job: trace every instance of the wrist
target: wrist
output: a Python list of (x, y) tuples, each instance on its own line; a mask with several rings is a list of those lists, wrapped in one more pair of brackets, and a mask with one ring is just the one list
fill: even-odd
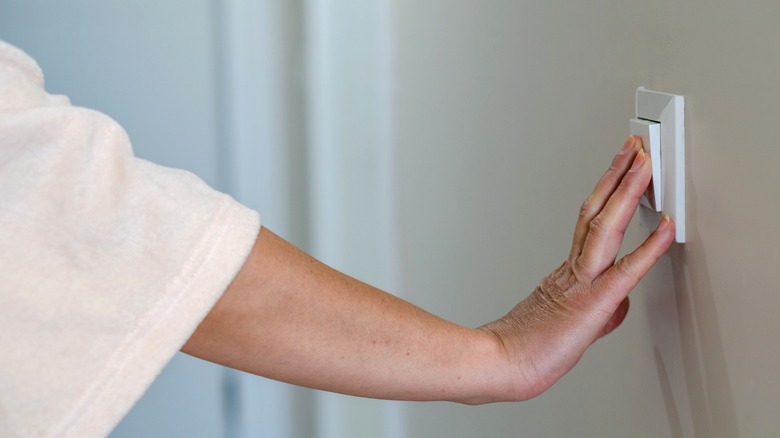
[(501, 336), (488, 326), (484, 326), (474, 330), (474, 342), (473, 353), (467, 356), (471, 359), (466, 367), (470, 368), (469, 374), (473, 377), (472, 388), (465, 387), (463, 395), (452, 400), (460, 403), (475, 405), (495, 402), (520, 401), (529, 399), (528, 383), (523, 372), (513, 361)]

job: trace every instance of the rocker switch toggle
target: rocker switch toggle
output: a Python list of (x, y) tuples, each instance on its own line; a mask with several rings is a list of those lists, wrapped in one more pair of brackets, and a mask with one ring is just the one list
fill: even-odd
[(661, 124), (657, 122), (636, 118), (630, 120), (630, 134), (641, 138), (644, 150), (651, 162), (652, 170), (652, 180), (641, 200), (640, 204), (657, 212), (662, 212), (663, 200), (661, 148)]

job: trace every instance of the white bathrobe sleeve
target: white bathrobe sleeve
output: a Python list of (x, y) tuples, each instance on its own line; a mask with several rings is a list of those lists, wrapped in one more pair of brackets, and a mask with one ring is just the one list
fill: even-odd
[(259, 216), (224, 194), (216, 192), (190, 173), (157, 166), (134, 157), (126, 134), (113, 120), (99, 113), (71, 106), (67, 98), (46, 94), (38, 64), (19, 50), (0, 41), (0, 437), (56, 436), (87, 437), (107, 435), (143, 393), (163, 367), (182, 346), (242, 266), (259, 232)]

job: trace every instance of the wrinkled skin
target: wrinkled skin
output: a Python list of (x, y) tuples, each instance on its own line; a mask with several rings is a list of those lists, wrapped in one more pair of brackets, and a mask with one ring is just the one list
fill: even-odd
[(623, 322), (629, 307), (628, 293), (672, 243), (675, 228), (668, 217), (664, 218), (656, 231), (634, 252), (615, 262), (626, 228), (651, 177), (650, 161), (641, 149), (641, 139), (630, 137), (594, 190), (582, 206), (574, 234), (571, 252), (561, 266), (544, 279), (531, 295), (521, 302), (504, 317), (480, 328), (496, 336), (504, 347), (507, 360), (517, 367), (518, 373), (525, 381), (525, 390), (516, 395), (518, 399), (526, 399), (539, 394), (551, 386), (575, 365), (587, 348), (597, 339), (609, 333)]

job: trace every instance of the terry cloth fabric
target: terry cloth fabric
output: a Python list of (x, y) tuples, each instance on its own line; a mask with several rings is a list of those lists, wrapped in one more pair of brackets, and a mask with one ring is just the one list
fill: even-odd
[(163, 367), (182, 346), (242, 266), (259, 232), (259, 216), (222, 193), (215, 192), (191, 173), (165, 168), (134, 158), (125, 131), (104, 114), (72, 106), (66, 97), (49, 95), (43, 89), (43, 75), (35, 62), (21, 51), (0, 41), (0, 437), (52, 436), (85, 437), (106, 436), (143, 393)]

